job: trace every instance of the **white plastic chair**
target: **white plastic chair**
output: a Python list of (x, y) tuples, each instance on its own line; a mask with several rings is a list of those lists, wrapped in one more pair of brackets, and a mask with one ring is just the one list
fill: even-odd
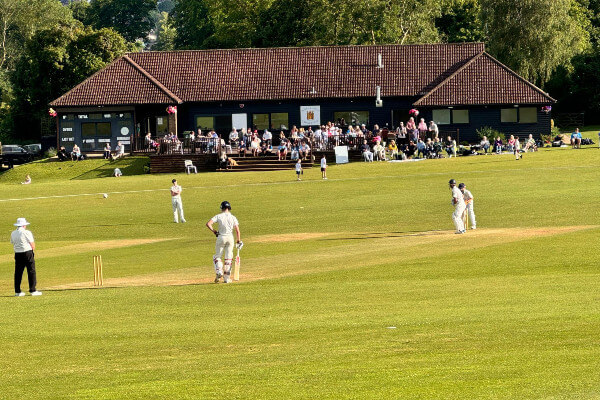
[(193, 164), (192, 160), (185, 160), (184, 163), (185, 163), (186, 173), (189, 174), (190, 174), (190, 170), (193, 170), (197, 175), (197, 167)]

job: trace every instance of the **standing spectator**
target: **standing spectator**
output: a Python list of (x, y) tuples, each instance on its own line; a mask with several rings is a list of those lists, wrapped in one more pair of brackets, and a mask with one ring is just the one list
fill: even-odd
[(405, 139), (407, 134), (407, 128), (405, 127), (403, 122), (400, 122), (400, 126), (397, 129), (397, 138), (400, 139)]
[(326, 180), (327, 178), (326, 172), (327, 168), (327, 163), (326, 156), (327, 155), (323, 154), (321, 160), (320, 164), (321, 164), (322, 179)]
[(428, 130), (428, 128), (424, 118), (421, 118), (418, 125), (419, 137), (421, 138), (425, 138)]
[(174, 179), (172, 180), (171, 195), (173, 212), (174, 222), (179, 224), (178, 212), (182, 223), (186, 222), (184, 215), (183, 207), (181, 197), (182, 187), (178, 185), (177, 181), (178, 180)]
[(36, 287), (37, 283), (34, 254), (35, 248), (33, 233), (25, 228), (29, 225), (25, 218), (18, 218), (14, 225), (18, 228), (12, 232), (10, 241), (13, 246), (15, 255), (15, 267), (14, 280), (15, 296), (20, 297), (25, 296), (25, 293), (21, 291), (21, 283), (24, 270), (27, 269), (29, 287), (29, 291), (32, 296), (37, 296), (42, 295), (42, 292), (37, 291)]
[(486, 136), (483, 136), (483, 137), (480, 143), (481, 149), (483, 149), (484, 154), (488, 154), (487, 153), (490, 147), (490, 143)]
[(103, 158), (106, 159), (110, 159), (111, 153), (111, 148), (110, 143), (107, 142), (105, 145), (104, 149)]
[(407, 132), (410, 136), (411, 140), (416, 143), (418, 140), (418, 130), (413, 117), (410, 117), (408, 123), (407, 121), (406, 128)]
[(298, 182), (299, 181), (301, 180), (300, 176), (303, 172), (301, 161), (301, 160), (299, 157), (295, 165), (295, 169), (297, 177)]
[(373, 153), (372, 153), (367, 141), (368, 140), (363, 140), (363, 145), (361, 146), (361, 150), (363, 157), (364, 158), (366, 162), (373, 162)]
[(439, 133), (439, 129), (437, 125), (434, 121), (430, 121), (430, 123), (428, 129), (432, 139), (434, 139), (438, 137)]
[(519, 137), (517, 137), (515, 138), (514, 147), (514, 152), (516, 160), (518, 160), (522, 158), (520, 141), (519, 142)]

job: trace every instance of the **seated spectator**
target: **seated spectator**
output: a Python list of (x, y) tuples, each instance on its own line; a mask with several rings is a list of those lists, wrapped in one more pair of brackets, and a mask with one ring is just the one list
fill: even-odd
[(111, 153), (111, 147), (109, 143), (106, 143), (104, 148), (103, 159), (110, 159)]
[(267, 146), (271, 146), (272, 144), (272, 136), (271, 132), (266, 129), (265, 129), (262, 137), (263, 141), (267, 143)]
[(229, 144), (232, 148), (237, 146), (239, 139), (239, 135), (234, 126), (232, 129), (232, 130), (229, 135)]
[(400, 126), (397, 129), (397, 138), (400, 138), (405, 139), (407, 135), (407, 128), (405, 127), (403, 122), (400, 122)]
[(379, 161), (386, 161), (385, 152), (385, 148), (382, 146), (380, 141), (377, 141), (375, 146), (373, 148), (374, 157)]
[(278, 160), (286, 160), (288, 151), (288, 147), (289, 143), (284, 137), (282, 140), (281, 138), (280, 144), (278, 148)]
[(373, 162), (373, 153), (372, 153), (367, 141), (368, 140), (363, 140), (363, 145), (361, 146), (361, 150), (363, 157), (366, 162)]
[(239, 144), (238, 151), (239, 149), (239, 155), (245, 157), (246, 155), (247, 148), (246, 146), (246, 142), (245, 140), (241, 140)]
[(66, 150), (64, 146), (61, 146), (57, 153), (57, 156), (60, 161), (65, 161), (69, 158), (68, 157)]
[(434, 150), (433, 143), (431, 139), (432, 138), (428, 138), (425, 144), (425, 158), (434, 158), (435, 153)]
[(26, 175), (25, 181), (21, 182), (21, 184), (26, 185), (31, 184), (32, 181), (30, 175)]
[(81, 151), (77, 144), (74, 144), (71, 154), (71, 157), (72, 161), (82, 160), (82, 157)]
[(113, 172), (113, 176), (116, 177), (121, 177), (122, 175), (122, 173), (120, 169), (119, 168), (115, 168)]
[(422, 139), (419, 139), (417, 143), (417, 158), (423, 158), (425, 155), (425, 151), (426, 147), (425, 144)]
[(291, 145), (291, 160), (299, 160), (300, 158), (299, 149), (299, 145), (297, 141), (293, 141), (295, 142)]
[(503, 146), (503, 142), (501, 138), (497, 136), (494, 142), (494, 152), (497, 154), (501, 154), (502, 152)]
[(228, 164), (228, 159), (226, 151), (224, 149), (222, 150), (221, 151), (219, 157), (219, 168), (222, 169), (226, 169)]
[(529, 134), (529, 136), (526, 142), (524, 150), (526, 151), (524, 152), (533, 151), (537, 151), (537, 145), (534, 138), (532, 134)]
[(299, 156), (304, 160), (308, 160), (308, 159), (310, 156), (310, 150), (311, 150), (309, 145), (307, 142), (303, 142), (300, 146), (299, 151)]
[(487, 153), (490, 147), (490, 143), (486, 136), (483, 136), (483, 137), (480, 143), (481, 149), (483, 149), (484, 154), (488, 154)]
[(415, 145), (414, 141), (411, 140), (405, 147), (404, 151), (403, 151), (407, 158), (411, 159), (410, 158), (414, 157), (415, 154), (417, 150), (417, 146)]
[(253, 157), (259, 156), (258, 155), (260, 151), (260, 138), (259, 140), (258, 136), (256, 136), (252, 138), (250, 150), (251, 149)]
[(389, 144), (388, 145), (388, 150), (390, 158), (391, 159), (395, 160), (399, 159), (399, 153), (398, 148), (396, 144), (395, 140), (391, 140)]
[(575, 133), (574, 131), (571, 135), (571, 144), (573, 149), (577, 148), (581, 148), (582, 135), (581, 134), (579, 128), (576, 128)]
[(117, 146), (116, 146), (114, 155), (113, 156), (113, 160), (115, 160), (124, 156), (125, 152), (124, 148), (124, 144), (123, 146), (120, 141), (118, 143), (117, 141)]
[(433, 147), (436, 159), (437, 158), (441, 158), (442, 156), (443, 148), (443, 144), (441, 140), (437, 137), (435, 139), (434, 138)]

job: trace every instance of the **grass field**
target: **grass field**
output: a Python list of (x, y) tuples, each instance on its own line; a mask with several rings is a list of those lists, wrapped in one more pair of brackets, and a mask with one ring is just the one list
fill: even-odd
[[(0, 176), (0, 221), (6, 240), (0, 241), (0, 371), (0, 398), (160, 399), (165, 398), (196, 399), (593, 399), (600, 398), (600, 266), (598, 194), (600, 190), (600, 151), (594, 146), (580, 150), (546, 149), (517, 161), (511, 155), (470, 157), (410, 163), (359, 163), (329, 167), (329, 181), (321, 181), (318, 167), (306, 171), (302, 182), (294, 182), (294, 171), (284, 172), (175, 175), (184, 188), (183, 199), (188, 224), (173, 224), (169, 194), (171, 175), (147, 175), (101, 178), (111, 165), (63, 167), (87, 169), (61, 175), (33, 176), (33, 185), (18, 185), (27, 170), (37, 173), (41, 166), (23, 166)], [(203, 225), (229, 199), (241, 225), (243, 241), (241, 282), (229, 285), (212, 284), (214, 239)], [(38, 247), (36, 254), (40, 297), (13, 298), (13, 260), (8, 237), (17, 216), (29, 219)], [(466, 183), (474, 195), (479, 229), (460, 236), (452, 233), (450, 194), (447, 184), (450, 177)], [(104, 259), (105, 289), (92, 289), (92, 257), (100, 253)]]

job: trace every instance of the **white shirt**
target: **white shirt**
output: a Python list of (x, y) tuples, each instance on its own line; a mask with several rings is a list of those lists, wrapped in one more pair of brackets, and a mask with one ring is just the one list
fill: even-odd
[(456, 206), (463, 206), (465, 205), (464, 201), (464, 197), (463, 194), (458, 187), (454, 186), (452, 189), (452, 194), (453, 198), (455, 198), (457, 202), (455, 205)]
[[(182, 187), (179, 185), (173, 185), (171, 188), (172, 199), (179, 199), (181, 198), (180, 193), (181, 195)], [(174, 195), (173, 196), (173, 192), (178, 193)]]
[(32, 250), (31, 243), (34, 243), (33, 235), (31, 231), (27, 230), (23, 227), (20, 227), (11, 233), (11, 238), (10, 242), (13, 244), (15, 253), (23, 253)]
[(325, 168), (327, 167), (326, 158), (322, 158), (321, 161), (321, 168)]
[(234, 227), (239, 225), (237, 218), (229, 212), (223, 212), (210, 219), (214, 223), (218, 223), (218, 231), (219, 235), (232, 235), (233, 233)]
[(472, 193), (468, 190), (465, 189), (463, 193), (465, 202), (466, 201), (474, 199)]
[(295, 168), (296, 172), (301, 172), (302, 168), (301, 163), (299, 162), (295, 164)]

